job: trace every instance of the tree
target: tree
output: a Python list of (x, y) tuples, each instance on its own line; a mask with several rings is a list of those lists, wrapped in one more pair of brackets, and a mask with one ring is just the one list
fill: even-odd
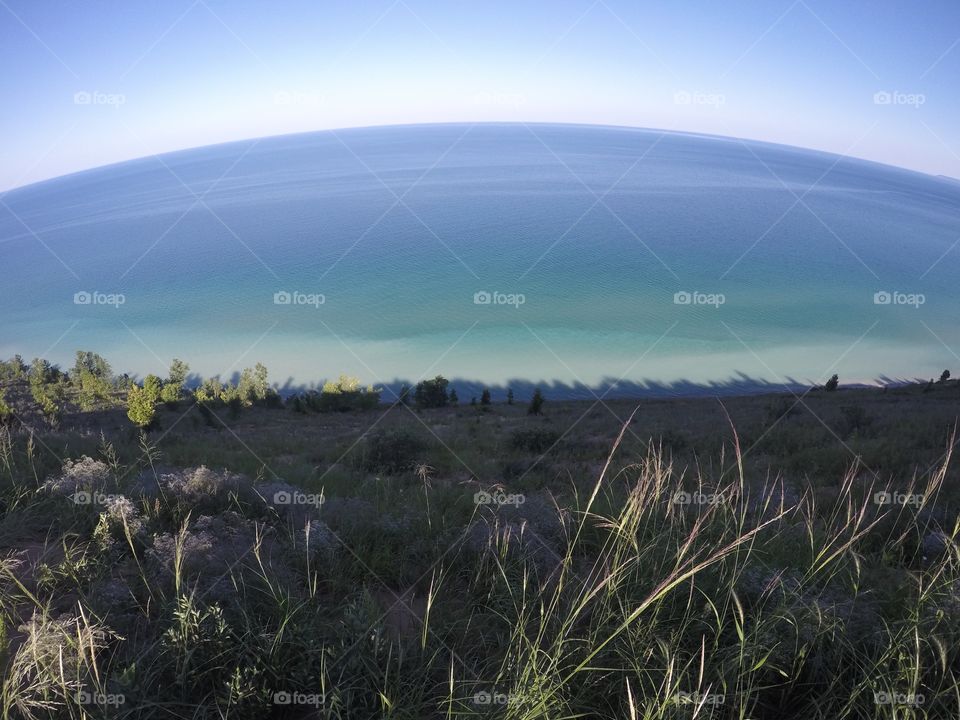
[(32, 396), (48, 419), (55, 420), (59, 418), (63, 396), (63, 375), (57, 366), (52, 366), (47, 360), (36, 358), (31, 363), (28, 378)]
[(189, 371), (189, 365), (182, 361), (174, 357), (168, 372), (168, 382), (174, 384), (178, 384), (182, 386), (186, 381)]
[(545, 401), (545, 400), (539, 388), (536, 388), (532, 397), (528, 410), (528, 415), (542, 415), (542, 407)]
[(433, 380), (422, 381), (417, 384), (414, 396), (415, 402), (418, 408), (434, 408), (447, 406), (448, 401), (447, 388), (449, 381), (441, 375), (437, 375)]
[(127, 402), (127, 416), (134, 424), (142, 429), (147, 429), (154, 423), (156, 414), (156, 406), (160, 393), (160, 381), (156, 376), (150, 375), (145, 379), (143, 387), (136, 385), (132, 385), (128, 393)]
[(409, 406), (410, 402), (410, 388), (408, 384), (404, 383), (401, 387), (398, 397), (398, 403), (400, 404)]
[(480, 403), (484, 406), (489, 406), (491, 403), (491, 398), (490, 393), (488, 389), (484, 388), (482, 391)]
[(512, 389), (513, 388), (508, 388), (507, 393), (506, 399), (508, 405), (513, 405), (514, 403), (514, 395)]
[(219, 379), (219, 375), (211, 378), (205, 379), (197, 389), (195, 393), (196, 400), (201, 403), (207, 402), (211, 402), (222, 399), (224, 392), (224, 388)]
[(459, 401), (458, 402), (458, 397), (457, 393), (455, 389), (451, 388), (449, 395), (449, 404), (453, 406), (457, 406)]
[(183, 396), (183, 387), (189, 372), (189, 366), (181, 360), (175, 358), (172, 362), (169, 369), (167, 382), (164, 382), (161, 393), (161, 400), (170, 407), (175, 407)]
[(942, 384), (946, 383), (949, 379), (951, 375), (950, 371), (946, 368), (941, 375), (939, 382)]
[(111, 405), (112, 377), (112, 371), (108, 362), (101, 356), (95, 353), (87, 351), (77, 351), (75, 363), (71, 377), (72, 383), (78, 394), (78, 403), (81, 409), (85, 411)]
[(837, 391), (839, 384), (838, 374), (834, 374), (826, 383), (823, 390), (830, 392)]
[(344, 412), (361, 409), (368, 409), (378, 406), (380, 399), (380, 390), (372, 386), (363, 389), (358, 378), (341, 374), (337, 381), (329, 381), (324, 384), (316, 404), (316, 409), (322, 411), (335, 411)]
[(265, 401), (269, 395), (270, 389), (268, 381), (268, 370), (263, 364), (258, 362), (255, 366), (253, 374), (253, 390), (255, 399), (259, 401)]

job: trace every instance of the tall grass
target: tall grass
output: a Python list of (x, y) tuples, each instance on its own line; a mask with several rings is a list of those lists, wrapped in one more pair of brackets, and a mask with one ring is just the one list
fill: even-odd
[[(7, 541), (45, 519), (44, 547), (33, 555), (13, 552), (0, 563), (0, 611), (4, 664), (1, 694), (4, 718), (33, 718), (496, 717), (513, 718), (952, 718), (960, 716), (960, 560), (956, 517), (940, 511), (948, 462), (900, 487), (882, 483), (854, 464), (827, 498), (811, 489), (794, 496), (781, 477), (748, 484), (738, 442), (708, 465), (682, 469), (655, 443), (638, 463), (618, 460), (627, 421), (596, 478), (573, 482), (555, 497), (550, 512), (472, 505), (473, 486), (450, 488), (425, 465), (412, 470), (401, 507), (385, 507), (363, 500), (296, 514), (270, 504), (267, 483), (203, 474), (203, 485), (171, 482), (159, 469), (157, 449), (146, 446), (138, 468), (123, 468), (107, 442), (100, 444), (105, 474), (131, 504), (78, 506), (43, 484), (33, 447), (0, 434), (0, 465), (6, 509), (0, 531)], [(953, 517), (935, 554), (923, 546), (933, 517), (942, 523)], [(877, 503), (882, 491), (911, 502)]]

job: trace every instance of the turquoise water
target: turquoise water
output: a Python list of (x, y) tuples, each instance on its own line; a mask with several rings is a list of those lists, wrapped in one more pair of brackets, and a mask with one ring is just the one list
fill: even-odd
[[(4, 267), (0, 296), (0, 354), (40, 355), (68, 364), (77, 348), (97, 349), (121, 372), (160, 372), (174, 355), (186, 359), (196, 372), (226, 375), (262, 359), (278, 381), (309, 384), (346, 371), (374, 383), (438, 374), (498, 385), (512, 380), (598, 385), (623, 377), (626, 383), (708, 383), (742, 379), (816, 381), (835, 371), (846, 381), (938, 375), (943, 368), (960, 364), (959, 322), (960, 183), (862, 161), (781, 146), (656, 131), (582, 126), (487, 124), (354, 129), (247, 141), (186, 151), (100, 168), (11, 191), (0, 206), (0, 254)], [(507, 304), (475, 304), (474, 293), (497, 292)], [(277, 292), (301, 293), (302, 304), (274, 304)], [(676, 304), (677, 292), (696, 293), (705, 304)], [(902, 292), (889, 304), (875, 304), (874, 294)], [(102, 292), (89, 304), (75, 304), (74, 295)]]

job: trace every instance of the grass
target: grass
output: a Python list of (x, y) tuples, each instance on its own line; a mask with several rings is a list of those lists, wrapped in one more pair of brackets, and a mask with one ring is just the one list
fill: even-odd
[(159, 411), (159, 427), (141, 439), (118, 410), (66, 414), (56, 430), (0, 429), (0, 645), (4, 718), (463, 718), (954, 718), (960, 716), (960, 578), (957, 474), (950, 463), (960, 388), (949, 382), (927, 393), (918, 387), (782, 396), (631, 402), (546, 402), (543, 417), (530, 417), (521, 405), (415, 411), (399, 407), (338, 414), (308, 414), (258, 407), (204, 417), (188, 405)]

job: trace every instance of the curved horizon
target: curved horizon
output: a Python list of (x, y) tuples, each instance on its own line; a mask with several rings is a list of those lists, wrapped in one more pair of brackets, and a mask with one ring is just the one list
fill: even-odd
[(140, 155), (100, 165), (96, 165), (49, 177), (0, 191), (0, 197), (9, 193), (99, 170), (103, 170), (141, 161), (214, 148), (281, 138), (363, 130), (469, 126), (543, 126), (622, 130), (694, 137), (767, 146), (824, 155), (834, 158), (861, 162), (950, 182), (960, 182), (960, 178), (925, 171), (851, 154), (843, 154), (821, 149), (759, 139), (685, 130), (615, 124), (536, 121), (460, 121), (377, 124), (330, 128), (255, 136), (212, 143), (204, 145), (183, 147), (152, 154)]

